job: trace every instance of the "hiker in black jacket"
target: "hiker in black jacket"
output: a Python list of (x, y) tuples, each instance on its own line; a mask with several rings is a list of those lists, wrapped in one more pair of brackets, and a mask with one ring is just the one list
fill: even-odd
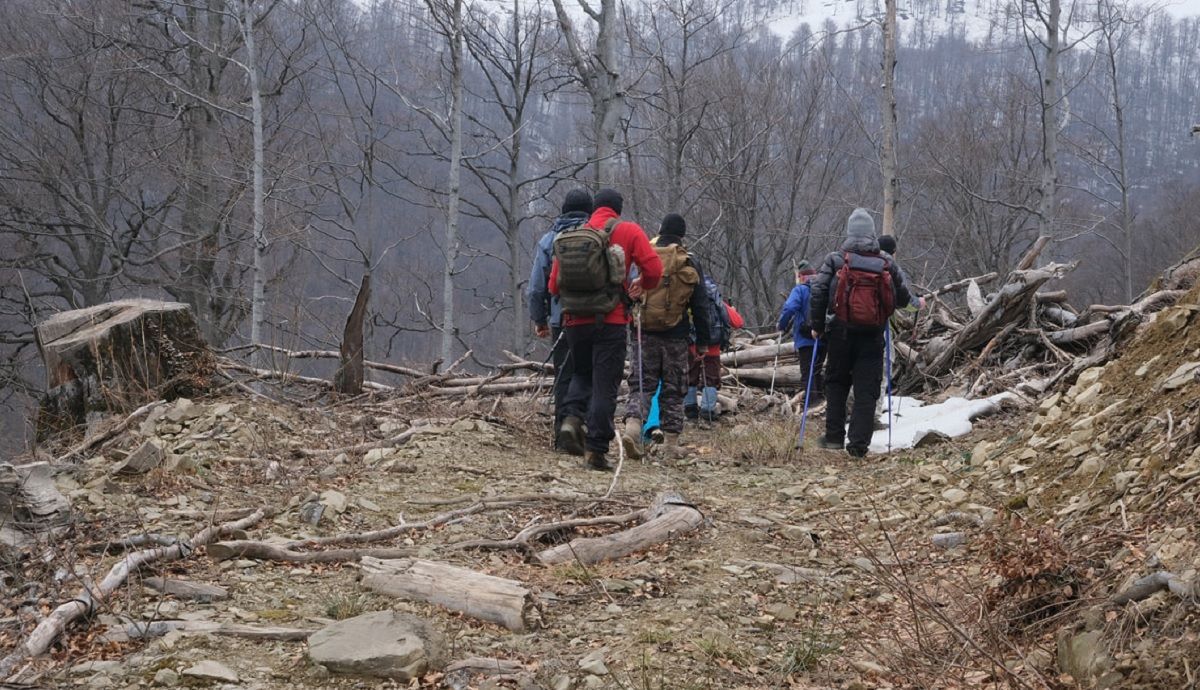
[[(825, 337), (828, 350), (825, 373), (825, 387), (827, 400), (826, 431), (819, 444), (822, 448), (845, 449), (853, 458), (866, 456), (873, 429), (873, 417), (883, 374), (884, 330), (892, 308), (904, 307), (915, 301), (906, 286), (903, 273), (888, 254), (881, 252), (875, 233), (874, 221), (866, 210), (859, 208), (852, 213), (846, 224), (847, 236), (839, 251), (830, 253), (823, 262), (817, 275), (810, 283), (812, 289), (810, 315), (814, 339)], [(837, 313), (847, 314), (845, 305), (838, 303), (839, 298), (853, 303), (856, 309), (873, 306), (863, 303), (861, 298), (848, 299), (846, 291), (839, 293), (839, 275), (848, 256), (851, 261), (849, 269), (855, 269), (855, 274), (869, 277), (873, 273), (883, 280), (885, 272), (889, 277), (893, 294), (890, 305), (877, 305), (877, 323), (845, 323), (845, 316), (838, 318)], [(854, 406), (851, 412), (847, 444), (846, 406), (851, 386), (854, 392)]]

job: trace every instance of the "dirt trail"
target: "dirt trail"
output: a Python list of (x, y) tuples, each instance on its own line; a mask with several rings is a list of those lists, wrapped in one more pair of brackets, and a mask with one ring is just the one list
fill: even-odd
[[(877, 687), (912, 684), (932, 659), (951, 652), (964, 657), (944, 665), (943, 686), (983, 686), (1005, 674), (987, 670), (964, 640), (913, 623), (940, 610), (964, 615), (964, 586), (982, 592), (985, 577), (972, 552), (984, 537), (973, 525), (932, 527), (934, 517), (955, 510), (992, 523), (1005, 499), (989, 494), (969, 450), (981, 437), (1003, 442), (1013, 434), (1003, 418), (985, 422), (969, 440), (862, 461), (831, 451), (793, 452), (795, 427), (790, 419), (750, 420), (744, 415), (691, 434), (693, 457), (661, 464), (626, 462), (612, 504), (538, 502), (479, 515), (388, 543), (423, 558), (444, 561), (523, 581), (538, 594), (542, 629), (519, 635), (426, 605), (405, 604), (364, 590), (354, 564), (309, 566), (236, 559), (219, 563), (198, 555), (161, 573), (228, 588), (230, 599), (208, 604), (177, 601), (140, 586), (129, 586), (87, 633), (74, 632), (54, 656), (55, 671), (47, 683), (136, 688), (150, 684), (161, 669), (180, 670), (206, 658), (223, 662), (240, 676), (240, 688), (375, 687), (375, 681), (332, 676), (306, 659), (305, 644), (172, 634), (150, 642), (103, 643), (97, 633), (120, 619), (180, 618), (308, 628), (368, 611), (392, 608), (429, 618), (448, 636), (450, 657), (483, 656), (521, 660), (533, 673), (534, 687), (693, 688)], [(81, 476), (61, 482), (86, 514), (76, 537), (79, 543), (138, 532), (186, 534), (201, 523), (174, 512), (266, 505), (289, 508), (251, 532), (252, 539), (302, 538), (368, 530), (416, 520), (465, 504), (429, 505), (493, 495), (563, 492), (602, 496), (613, 475), (585, 470), (577, 459), (546, 450), (539, 421), (476, 416), (420, 421), (430, 428), (393, 453), (351, 453), (335, 458), (298, 457), (295, 448), (334, 447), (387, 437), (415, 419), (415, 410), (399, 405), (318, 410), (231, 398), (199, 401), (179, 414), (171, 405), (117, 447), (128, 451), (144, 437), (160, 439), (183, 464), (135, 478), (106, 478), (104, 471), (117, 454), (89, 459)], [(538, 566), (520, 551), (459, 550), (453, 543), (472, 538), (507, 538), (533, 522), (622, 512), (647, 505), (663, 489), (679, 490), (707, 516), (705, 528), (633, 557), (593, 566)], [(331, 490), (347, 497), (344, 513), (329, 510), (316, 529), (302, 523), (297, 509), (309, 495)], [(1052, 649), (1039, 656), (999, 658), (1016, 669), (1048, 667)], [(947, 550), (931, 544), (933, 533), (965, 532), (968, 545)], [(581, 670), (579, 660), (600, 649), (607, 676)], [(113, 562), (113, 557), (85, 559), (76, 570), (100, 574)], [(43, 607), (74, 588), (69, 577), (38, 600)], [(101, 673), (81, 661), (119, 659)], [(588, 528), (578, 534), (599, 534), (613, 528)], [(26, 577), (46, 576), (30, 565)]]

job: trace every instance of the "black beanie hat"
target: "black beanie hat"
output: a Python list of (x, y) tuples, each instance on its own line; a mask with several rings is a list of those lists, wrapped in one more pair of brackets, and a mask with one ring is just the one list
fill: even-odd
[(660, 228), (660, 235), (684, 238), (686, 232), (686, 223), (684, 218), (680, 215), (676, 213), (669, 213), (662, 220)]
[(619, 214), (622, 212), (623, 202), (623, 197), (619, 192), (611, 188), (602, 188), (594, 195), (594, 204), (596, 208), (608, 208)]
[(593, 203), (591, 194), (586, 189), (573, 189), (567, 193), (561, 207), (561, 213), (564, 214), (575, 212), (581, 212), (590, 214), (593, 210)]
[(881, 250), (889, 254), (893, 254), (894, 256), (897, 247), (897, 243), (895, 237), (890, 235), (883, 235), (878, 238), (878, 242)]

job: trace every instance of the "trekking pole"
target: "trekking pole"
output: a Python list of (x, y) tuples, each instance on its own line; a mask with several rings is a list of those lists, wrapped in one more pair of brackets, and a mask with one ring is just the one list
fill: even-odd
[[(552, 383), (551, 398), (554, 405), (554, 409), (555, 423), (552, 427), (552, 433), (551, 448), (554, 448), (557, 438), (557, 422), (558, 408), (561, 403), (556, 397), (556, 390), (565, 366), (561, 367), (556, 367)], [(549, 353), (539, 369), (539, 373), (544, 373), (545, 368), (553, 357), (555, 351), (565, 335), (565, 330), (560, 330), (559, 334), (552, 344)], [(541, 379), (539, 376), (537, 385), (533, 390), (530, 400), (532, 401), (540, 393), (541, 385)], [(573, 355), (568, 351), (567, 357), (569, 358)]]
[(805, 432), (807, 417), (809, 411), (810, 399), (818, 352), (820, 345), (820, 341), (814, 341), (813, 352), (806, 384), (804, 403), (798, 441), (798, 448), (802, 449), (804, 444)]
[(892, 403), (892, 362), (891, 339), (891, 331), (890, 327), (885, 327), (885, 369), (887, 392), (888, 420), (888, 454), (892, 449), (892, 422), (893, 418)]

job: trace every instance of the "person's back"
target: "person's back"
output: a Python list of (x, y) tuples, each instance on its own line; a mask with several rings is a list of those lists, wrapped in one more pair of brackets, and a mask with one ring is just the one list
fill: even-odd
[[(573, 312), (572, 304), (603, 304), (607, 296), (572, 295), (573, 301), (564, 300), (563, 327), (575, 367), (564, 405), (565, 418), (559, 436), (559, 443), (571, 451), (584, 455), (589, 466), (595, 469), (610, 469), (606, 457), (609, 444), (615, 434), (613, 415), (624, 369), (626, 350), (626, 328), (629, 322), (626, 298), (638, 299), (644, 289), (653, 289), (661, 278), (662, 264), (643, 231), (636, 223), (619, 219), (623, 204), (622, 196), (613, 189), (601, 189), (594, 197), (596, 209), (586, 224), (590, 231), (603, 238), (605, 251), (615, 247), (623, 257), (622, 274), (625, 278), (614, 306), (603, 312)], [(580, 255), (568, 256), (568, 265), (564, 270), (562, 258), (557, 252), (547, 281), (551, 294), (562, 295), (563, 280), (574, 285), (578, 277), (559, 273), (587, 269), (578, 260)], [(581, 242), (572, 244), (574, 250), (590, 246), (589, 237), (581, 236)], [(639, 277), (628, 282), (629, 268), (635, 265), (639, 268)], [(560, 246), (564, 237), (556, 241), (556, 251), (568, 249)]]
[(549, 230), (540, 238), (535, 251), (527, 293), (529, 316), (534, 325), (535, 334), (540, 338), (550, 338), (552, 350), (550, 356), (555, 368), (553, 396), (555, 414), (554, 421), (554, 444), (557, 450), (564, 450), (557, 441), (564, 416), (563, 405), (573, 373), (574, 360), (569, 356), (569, 347), (562, 333), (562, 315), (559, 300), (549, 291), (549, 277), (553, 262), (553, 242), (563, 232), (587, 222), (593, 210), (592, 195), (582, 188), (569, 191), (560, 209), (560, 215), (553, 221)]
[(808, 390), (810, 376), (812, 380), (811, 390), (816, 399), (824, 396), (824, 390), (822, 370), (827, 349), (811, 336), (812, 326), (810, 317), (811, 297), (811, 287), (809, 283), (816, 274), (815, 270), (807, 268), (797, 271), (795, 276), (796, 284), (782, 308), (777, 327), (781, 334), (791, 329), (793, 339), (793, 346), (798, 364), (801, 368), (803, 386)]
[(663, 277), (655, 289), (647, 290), (641, 309), (637, 347), (640, 359), (630, 371), (628, 401), (622, 438), (627, 453), (634, 457), (641, 456), (642, 423), (650, 407), (650, 400), (662, 384), (659, 399), (660, 426), (665, 446), (678, 449), (678, 436), (683, 430), (685, 393), (688, 368), (688, 339), (694, 327), (697, 338), (708, 342), (710, 329), (703, 273), (698, 262), (688, 254), (682, 242), (687, 230), (685, 220), (679, 214), (668, 214), (661, 223), (659, 236), (651, 243), (663, 263)]
[[(902, 273), (891, 258), (882, 254), (875, 236), (874, 221), (865, 209), (856, 209), (847, 220), (847, 236), (840, 249), (827, 255), (811, 285), (810, 317), (814, 339), (825, 335), (828, 349), (825, 376), (827, 402), (826, 431), (820, 445), (827, 448), (845, 448), (854, 457), (864, 457), (870, 444), (876, 401), (879, 395), (883, 370), (884, 328), (894, 306), (908, 306), (911, 297)], [(846, 427), (846, 403), (852, 386), (855, 398), (848, 433)]]

